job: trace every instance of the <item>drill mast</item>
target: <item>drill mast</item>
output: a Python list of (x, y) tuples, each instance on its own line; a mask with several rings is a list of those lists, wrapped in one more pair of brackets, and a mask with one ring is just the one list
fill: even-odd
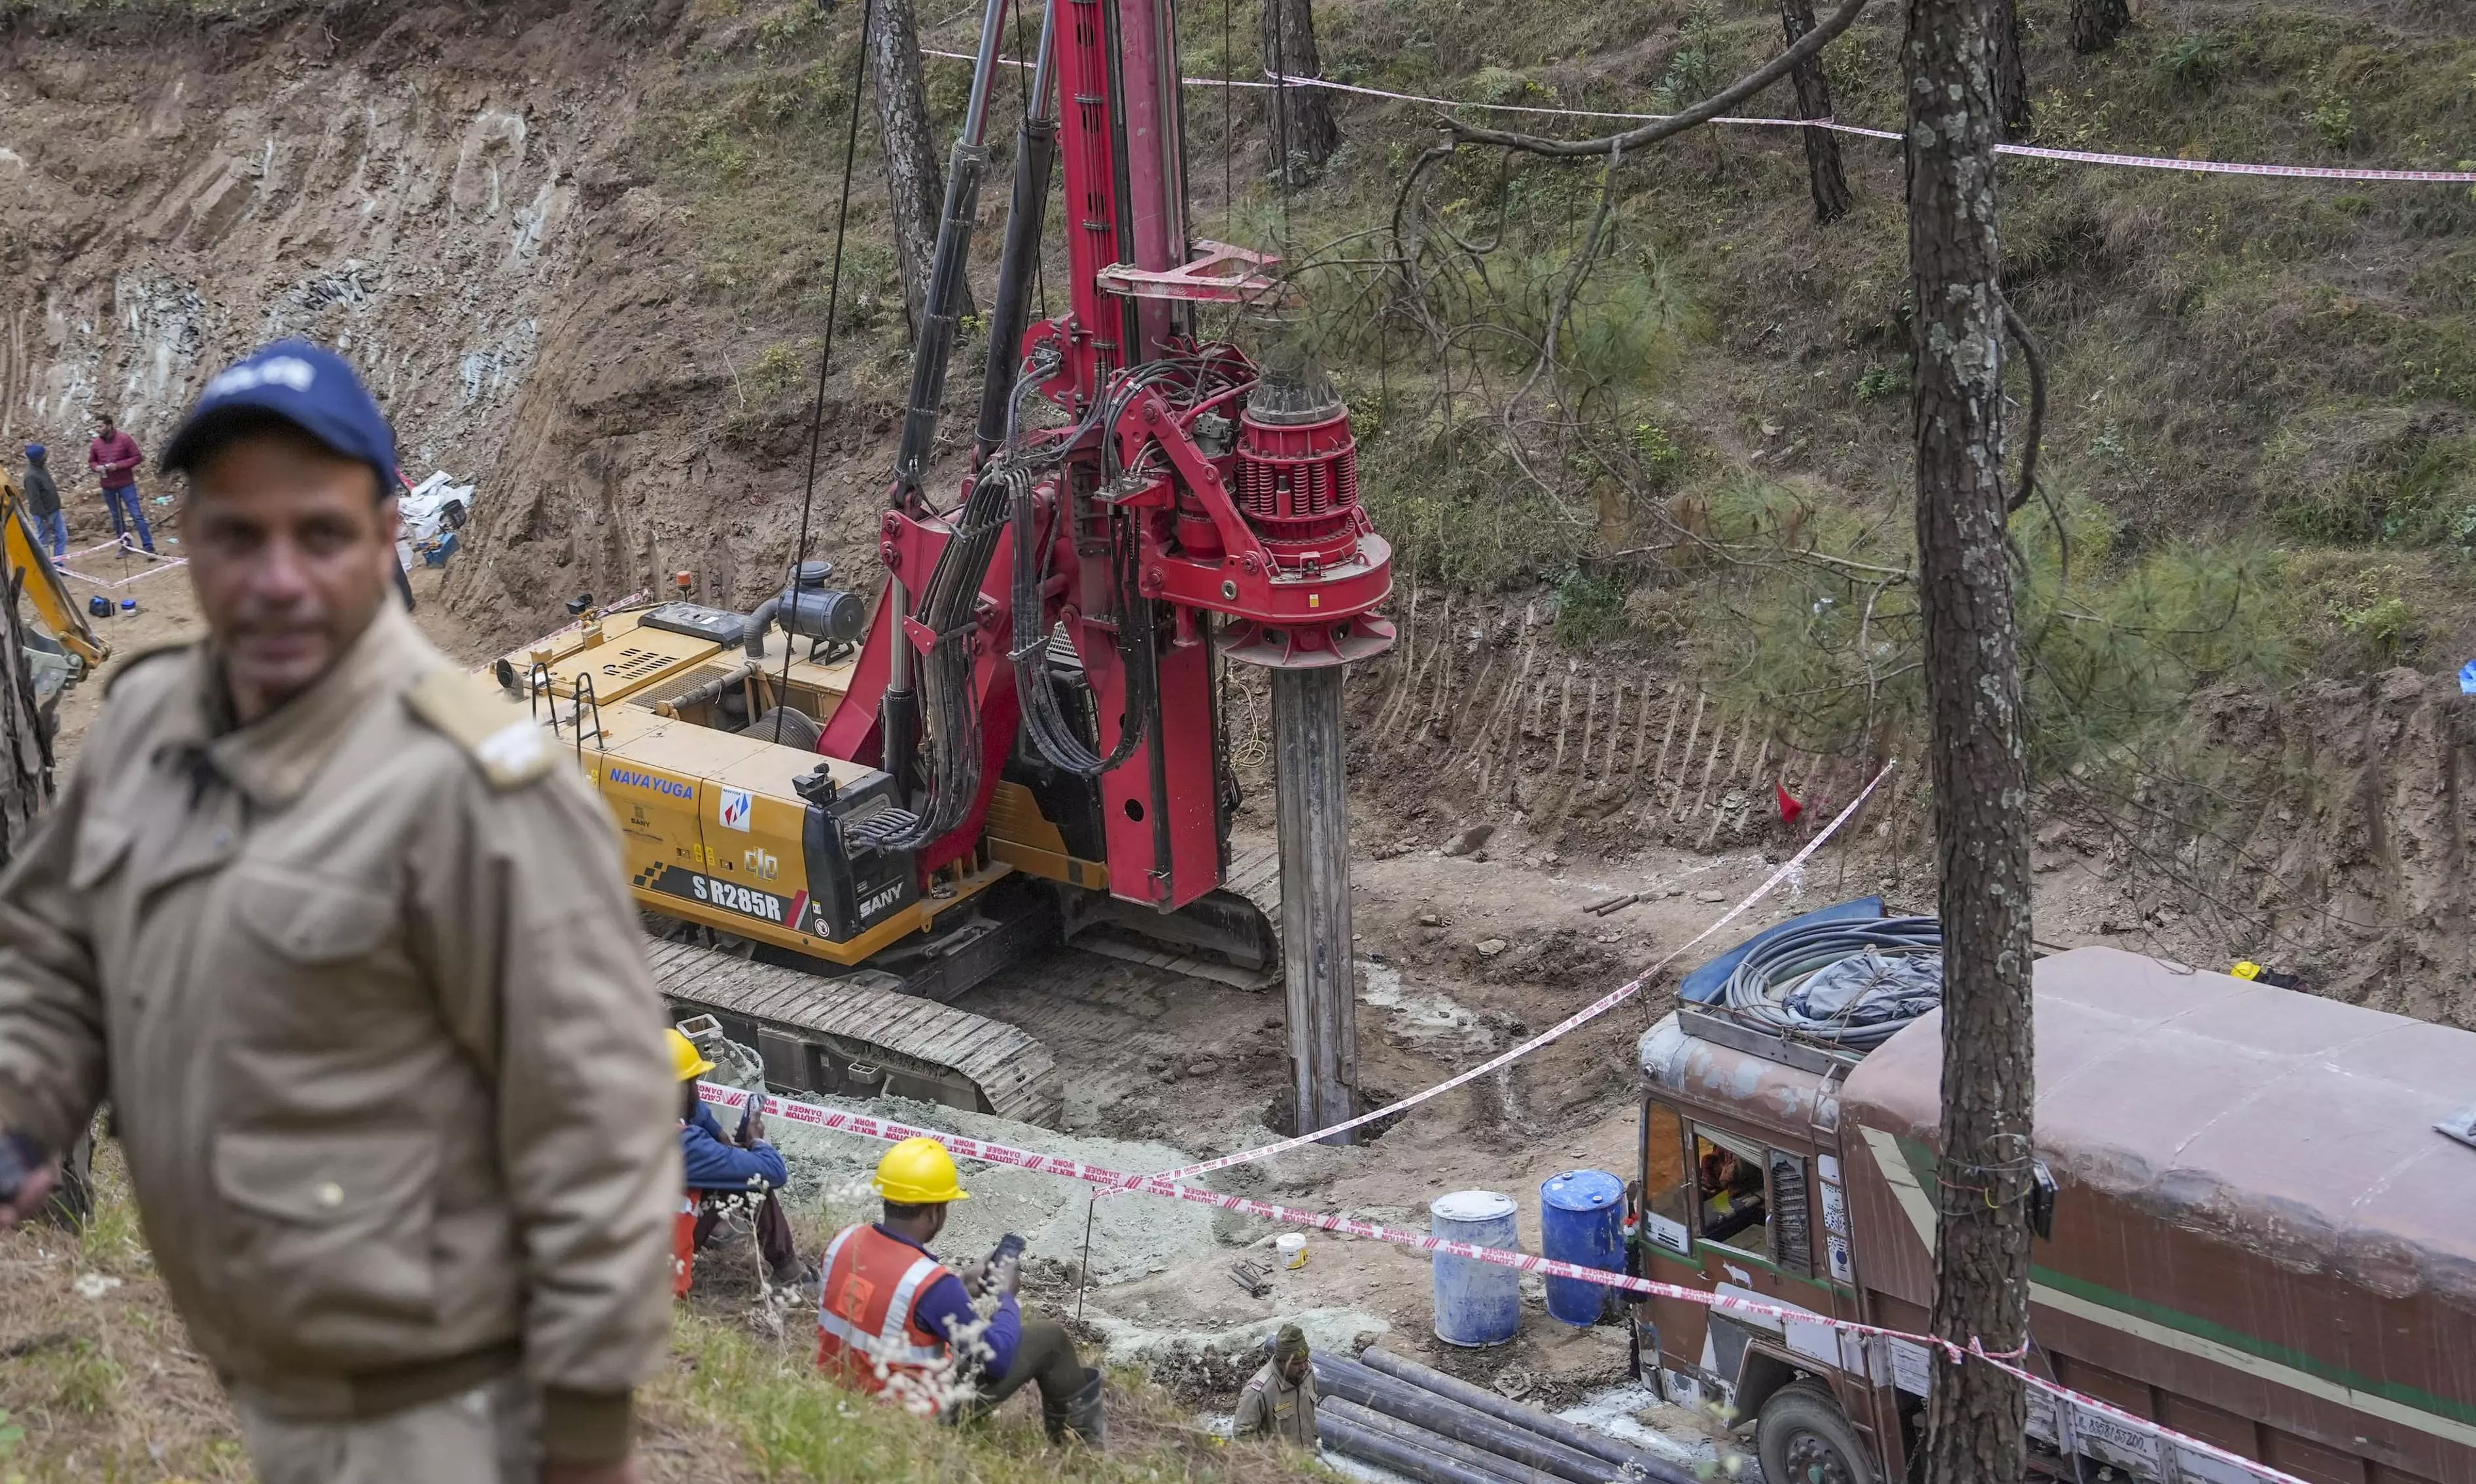
[[(823, 752), (885, 767), (911, 806), (904, 839), (928, 874), (977, 852), (996, 783), (1010, 764), (1082, 789), (1113, 897), (1168, 914), (1221, 886), (1233, 794), (1217, 714), (1216, 657), (1272, 671), (1289, 1037), (1299, 1128), (1323, 1127), (1353, 1114), (1352, 966), (1340, 666), (1383, 653), (1395, 634), (1373, 611), (1390, 593), (1390, 549), (1360, 507), (1349, 413), (1313, 359), (1286, 348), (1262, 366), (1232, 344), (1196, 337), (1198, 307), (1276, 305), (1275, 259), (1188, 235), (1174, 0), (1048, 0), (1029, 110), (1021, 131), (972, 471), (953, 506), (935, 504), (925, 487), (987, 150), (984, 135), (1008, 0), (987, 0), (969, 106), (950, 169), (944, 219), (879, 548), (889, 581), (850, 693), (826, 726)], [(1069, 287), (1064, 313), (1028, 323), (1028, 288), (1040, 250), (1052, 158), (1061, 159)], [(1063, 425), (1032, 426), (1035, 398), (1062, 413)]]

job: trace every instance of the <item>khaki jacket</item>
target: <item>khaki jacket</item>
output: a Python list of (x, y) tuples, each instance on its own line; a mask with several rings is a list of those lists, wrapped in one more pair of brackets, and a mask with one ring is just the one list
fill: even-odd
[(1295, 1387), (1282, 1378), (1275, 1362), (1267, 1362), (1243, 1387), (1233, 1419), (1232, 1433), (1238, 1439), (1270, 1439), (1311, 1450), (1319, 1448), (1316, 1412), (1319, 1397), (1312, 1370)]
[(624, 1450), (631, 1391), (661, 1362), (669, 1317), (669, 1230), (681, 1189), (675, 1084), (611, 822), (543, 730), (458, 671), (389, 604), (326, 679), (253, 726), (231, 730), (216, 667), (204, 648), (142, 659), (120, 675), (57, 804), (0, 880), (0, 1124), (64, 1150), (108, 1095), (152, 1251), (200, 1352), (253, 1405), (304, 1420), (373, 1417), (468, 1389), (521, 1363), (542, 1393), (549, 1455), (587, 1462)]

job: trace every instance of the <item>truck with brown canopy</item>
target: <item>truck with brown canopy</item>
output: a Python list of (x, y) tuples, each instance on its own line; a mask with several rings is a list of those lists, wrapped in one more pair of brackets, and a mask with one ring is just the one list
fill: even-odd
[[(2178, 1433), (2315, 1484), (2476, 1484), (2476, 1034), (2101, 947), (2045, 956), (2036, 965), (2036, 1150), (2023, 1152), (2022, 1182), (2046, 1194), (2032, 1259), (2030, 1373), (2144, 1422), (2032, 1388), (2029, 1418), (2033, 1474), (2073, 1480), (2120, 1475), (2160, 1484), (2239, 1484), (2266, 1475), (2162, 1435)], [(1930, 1332), (1937, 1200), (1979, 1199), (1979, 1181), (1939, 1169), (1941, 1012), (1916, 1019), (1869, 1051), (1850, 1052), (1690, 1001), (1644, 1034), (1639, 1251), (1645, 1276), (1915, 1334)], [(1749, 1422), (1766, 1478), (1806, 1484), (1877, 1484), (1912, 1473), (1933, 1355), (1924, 1346), (1656, 1298), (1632, 1311), (1665, 1397)]]

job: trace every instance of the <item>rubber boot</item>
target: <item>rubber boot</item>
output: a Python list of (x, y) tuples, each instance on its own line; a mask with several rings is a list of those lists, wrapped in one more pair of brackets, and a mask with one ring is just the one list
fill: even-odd
[(1099, 1370), (1086, 1367), (1084, 1385), (1062, 1404), (1043, 1397), (1043, 1422), (1052, 1443), (1063, 1443), (1070, 1432), (1091, 1449), (1100, 1450), (1105, 1447), (1105, 1424), (1102, 1397), (1103, 1377)]

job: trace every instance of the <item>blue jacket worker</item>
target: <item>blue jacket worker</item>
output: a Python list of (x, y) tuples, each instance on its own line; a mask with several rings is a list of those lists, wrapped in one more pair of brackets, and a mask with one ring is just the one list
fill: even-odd
[(672, 1032), (675, 1060), (683, 1045), (694, 1069), (681, 1076), (680, 1137), (687, 1199), (695, 1206), (694, 1224), (681, 1276), (682, 1292), (691, 1274), (693, 1253), (706, 1246), (723, 1216), (735, 1209), (752, 1213), (756, 1241), (771, 1282), (783, 1287), (797, 1287), (807, 1277), (797, 1252), (796, 1238), (779, 1201), (778, 1192), (789, 1182), (786, 1163), (777, 1149), (762, 1138), (762, 1114), (752, 1107), (741, 1123), (737, 1138), (728, 1137), (711, 1110), (702, 1102), (698, 1090), (701, 1072), (711, 1067), (677, 1030)]
[(46, 447), (38, 443), (29, 443), (24, 450), (28, 465), (24, 487), (27, 509), (34, 521), (38, 539), (48, 541), (55, 561), (66, 557), (67, 531), (64, 514), (56, 481), (48, 466)]

